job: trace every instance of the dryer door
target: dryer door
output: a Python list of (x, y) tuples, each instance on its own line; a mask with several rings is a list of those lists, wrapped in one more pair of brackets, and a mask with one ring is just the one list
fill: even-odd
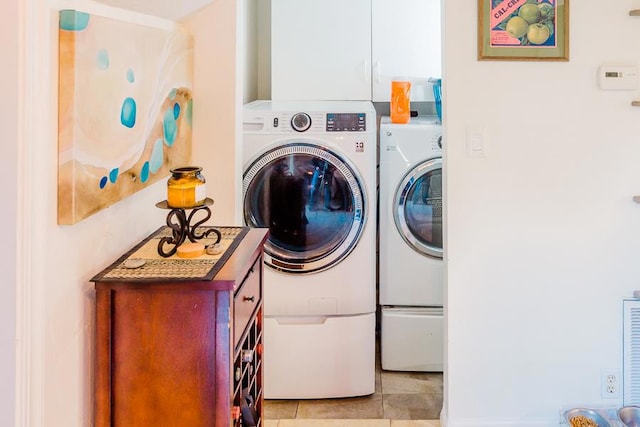
[(309, 273), (327, 269), (344, 259), (354, 248), (361, 236), (366, 220), (365, 191), (361, 178), (346, 159), (320, 145), (306, 142), (293, 142), (275, 148), (260, 155), (245, 171), (243, 179), (243, 211), (245, 223), (252, 227), (264, 227), (270, 229), (269, 239), (265, 245), (265, 263), (276, 269), (293, 273)]
[(407, 173), (397, 188), (394, 199), (394, 221), (401, 236), (414, 250), (421, 254), (437, 258), (443, 258), (442, 198), (442, 158), (436, 158), (420, 163)]

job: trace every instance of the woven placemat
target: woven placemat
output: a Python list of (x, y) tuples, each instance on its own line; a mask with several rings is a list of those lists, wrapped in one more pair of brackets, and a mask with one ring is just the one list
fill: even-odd
[[(181, 258), (175, 254), (170, 257), (164, 258), (158, 254), (158, 245), (161, 238), (172, 236), (171, 228), (164, 226), (159, 229), (92, 279), (92, 281), (155, 281), (159, 279), (176, 280), (211, 280), (224, 264), (249, 230), (249, 227), (198, 227), (199, 234), (213, 228), (217, 229), (221, 234), (220, 244), (222, 252), (216, 255), (204, 254), (200, 257), (187, 259)], [(206, 245), (215, 242), (216, 237), (213, 233), (211, 236), (197, 241)], [(136, 261), (141, 260), (145, 262), (140, 267), (132, 268), (125, 266), (132, 264), (132, 260)], [(165, 246), (165, 251), (172, 246)]]

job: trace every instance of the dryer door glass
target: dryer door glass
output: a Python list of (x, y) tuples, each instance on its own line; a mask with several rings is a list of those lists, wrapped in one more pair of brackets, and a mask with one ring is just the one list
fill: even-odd
[(365, 223), (365, 194), (361, 181), (347, 161), (331, 151), (318, 145), (306, 143), (293, 143), (278, 147), (259, 156), (245, 171), (243, 180), (244, 220), (248, 226), (269, 228), (270, 234), (265, 247), (265, 262), (276, 269), (298, 273), (305, 273), (323, 270), (341, 261), (354, 248), (360, 237)]
[(443, 258), (442, 194), (442, 160), (438, 158), (426, 161), (413, 168), (402, 180), (396, 192), (394, 203), (394, 221), (402, 237), (413, 249), (422, 254), (438, 258)]

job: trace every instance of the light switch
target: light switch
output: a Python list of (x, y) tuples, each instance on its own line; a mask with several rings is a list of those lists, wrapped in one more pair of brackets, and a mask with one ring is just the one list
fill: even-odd
[(467, 156), (474, 158), (480, 158), (485, 157), (485, 133), (484, 129), (480, 128), (467, 128), (466, 144), (467, 152)]

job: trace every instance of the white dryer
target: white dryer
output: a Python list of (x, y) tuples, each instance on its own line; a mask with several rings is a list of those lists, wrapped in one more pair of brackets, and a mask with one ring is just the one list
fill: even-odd
[(379, 300), (382, 307), (381, 332), (381, 365), (384, 370), (415, 371), (443, 371), (443, 252), (442, 193), (442, 131), (436, 117), (413, 117), (409, 124), (392, 124), (388, 117), (383, 117), (380, 126), (380, 249)]
[(271, 231), (265, 247), (264, 298), (264, 398), (282, 399), (344, 397), (370, 394), (375, 391), (375, 346), (376, 146), (376, 114), (371, 102), (349, 101), (256, 101), (244, 106), (243, 131), (243, 216), (246, 224), (253, 227), (267, 227)]

